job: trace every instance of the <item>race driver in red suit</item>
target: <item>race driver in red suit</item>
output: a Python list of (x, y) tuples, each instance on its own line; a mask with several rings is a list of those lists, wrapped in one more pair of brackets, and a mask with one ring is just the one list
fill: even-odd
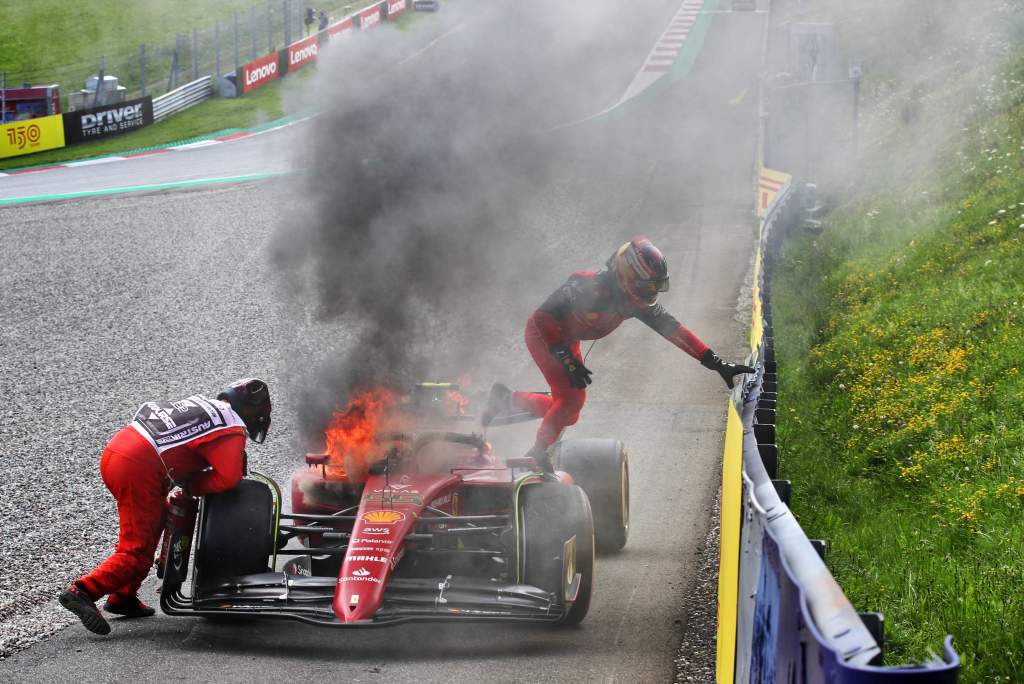
[(735, 375), (755, 372), (751, 367), (723, 362), (706, 344), (665, 310), (657, 301), (658, 294), (669, 290), (668, 261), (647, 237), (637, 237), (618, 248), (608, 261), (606, 270), (598, 272), (577, 271), (537, 309), (527, 322), (525, 336), (527, 347), (550, 387), (551, 394), (513, 392), (501, 383), (494, 386), (482, 419), (486, 426), (499, 414), (517, 409), (526, 411), (543, 419), (537, 433), (535, 443), (529, 454), (546, 470), (552, 469), (548, 449), (560, 436), (564, 428), (576, 423), (586, 398), (586, 387), (591, 384), (591, 371), (583, 364), (579, 341), (603, 339), (629, 317), (640, 320), (707, 368), (717, 371), (730, 389)]
[(182, 487), (181, 499), (194, 506), (193, 497), (227, 491), (236, 486), (244, 474), (246, 434), (257, 443), (262, 443), (270, 426), (271, 403), (267, 384), (257, 379), (243, 379), (234, 383), (212, 400), (197, 394), (182, 400), (147, 402), (140, 407), (131, 422), (110, 439), (101, 456), (100, 469), (103, 482), (117, 501), (120, 529), (115, 551), (105, 562), (61, 592), (58, 602), (81, 619), (86, 628), (97, 634), (108, 634), (111, 627), (94, 603), (106, 595), (105, 612), (130, 617), (149, 617), (156, 612), (137, 597), (138, 588), (148, 574), (162, 530), (162, 519), (169, 490), (175, 485)]

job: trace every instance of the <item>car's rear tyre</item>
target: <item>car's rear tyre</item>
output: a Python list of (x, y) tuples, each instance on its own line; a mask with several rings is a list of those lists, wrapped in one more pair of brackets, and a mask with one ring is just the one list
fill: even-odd
[(556, 468), (569, 473), (573, 479), (588, 495), (593, 512), (596, 544), (599, 552), (616, 552), (626, 545), (629, 533), (629, 473), (628, 452), (621, 441), (607, 438), (589, 438), (585, 439), (571, 439), (560, 442), (554, 459)]
[(525, 485), (519, 497), (519, 558), (521, 578), (524, 583), (556, 595), (563, 604), (574, 597), (566, 595), (572, 590), (576, 573), (580, 574), (580, 581), (572, 603), (561, 624), (577, 624), (583, 620), (589, 609), (593, 584), (594, 568), (594, 526), (589, 502), (583, 490), (576, 486), (553, 482)]
[(273, 548), (275, 528), (274, 499), (270, 487), (261, 481), (244, 479), (234, 488), (226, 492), (208, 495), (203, 499), (200, 516), (198, 544), (196, 551), (196, 586), (199, 591), (219, 579), (233, 576), (266, 572)]

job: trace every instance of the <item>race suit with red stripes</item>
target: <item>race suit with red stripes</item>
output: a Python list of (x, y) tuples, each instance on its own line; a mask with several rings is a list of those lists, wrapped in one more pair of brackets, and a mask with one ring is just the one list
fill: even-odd
[(140, 407), (132, 421), (112, 437), (101, 454), (100, 471), (104, 483), (117, 502), (119, 521), (119, 537), (114, 553), (93, 571), (74, 582), (94, 600), (116, 592), (123, 598), (134, 597), (152, 565), (160, 536), (166, 495), (174, 483), (187, 482), (188, 491), (196, 496), (225, 491), (234, 487), (242, 478), (246, 433), (243, 421), (227, 403), (196, 395), (174, 402), (147, 402)]
[(590, 272), (580, 271), (575, 273), (537, 309), (527, 322), (525, 336), (527, 347), (550, 387), (551, 395), (523, 392), (514, 393), (513, 402), (523, 409), (543, 419), (537, 433), (535, 447), (546, 448), (556, 441), (565, 427), (575, 424), (586, 397), (585, 390), (572, 387), (563, 366), (551, 353), (551, 347), (565, 343), (580, 360), (580, 341), (600, 339), (612, 332), (626, 319), (637, 318), (698, 361), (708, 348), (697, 336), (679, 322), (660, 305), (632, 307), (625, 300), (609, 272)]

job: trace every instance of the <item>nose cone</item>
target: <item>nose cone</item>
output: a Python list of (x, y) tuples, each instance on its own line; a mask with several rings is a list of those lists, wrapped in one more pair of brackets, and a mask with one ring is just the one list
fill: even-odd
[(401, 557), (404, 539), (415, 519), (416, 511), (384, 510), (369, 510), (359, 515), (354, 526), (345, 558), (342, 565), (334, 600), (334, 612), (343, 622), (354, 622), (372, 619), (382, 603), (390, 571)]

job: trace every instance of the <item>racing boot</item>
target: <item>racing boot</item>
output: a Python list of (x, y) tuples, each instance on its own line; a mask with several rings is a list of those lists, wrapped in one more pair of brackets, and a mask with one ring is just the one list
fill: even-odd
[(494, 383), (490, 391), (487, 402), (481, 416), (481, 425), (486, 428), (498, 415), (509, 415), (512, 411), (512, 390), (507, 386), (501, 383)]
[(71, 585), (62, 591), (58, 598), (60, 604), (65, 608), (75, 614), (89, 631), (101, 635), (106, 635), (110, 633), (111, 629), (109, 624), (90, 597), (76, 585)]
[(137, 596), (125, 597), (118, 592), (109, 596), (103, 607), (104, 611), (112, 614), (119, 615), (130, 618), (136, 618), (149, 617), (155, 615), (155, 609), (143, 603)]
[(554, 470), (549, 449), (541, 447), (535, 446), (527, 452), (526, 457), (533, 458), (541, 472), (550, 474), (554, 474)]

